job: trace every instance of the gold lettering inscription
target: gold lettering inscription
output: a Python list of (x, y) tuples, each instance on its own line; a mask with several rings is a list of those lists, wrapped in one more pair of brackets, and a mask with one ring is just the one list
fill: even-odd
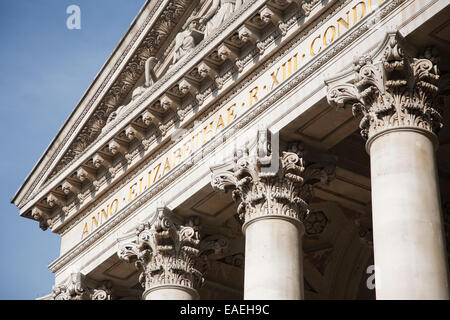
[(108, 209), (108, 207), (106, 210), (104, 209), (101, 210), (100, 215), (100, 224), (104, 224), (102, 223), (107, 220), (109, 218)]
[(358, 20), (358, 6), (362, 5), (361, 6), (361, 10), (362, 8), (361, 14), (359, 18), (361, 19), (363, 18), (365, 14), (366, 6), (364, 2), (362, 1), (361, 1), (355, 5), (352, 9), (353, 13), (353, 24), (356, 24)]
[[(118, 199), (114, 199), (110, 207), (110, 216), (115, 215), (113, 214), (117, 213), (119, 207), (119, 203)], [(114, 206), (114, 212), (113, 209), (113, 204)]]
[(158, 174), (161, 164), (160, 162), (154, 169), (156, 169), (156, 171), (153, 181), (153, 183), (156, 182), (157, 179), (159, 179)]
[(129, 197), (129, 201), (132, 201), (133, 199), (133, 195), (135, 194), (135, 190), (134, 187), (137, 186), (137, 182), (133, 184), (130, 187)]
[[(230, 106), (227, 110), (227, 125), (231, 123), (231, 121), (235, 120), (237, 116), (235, 113), (233, 108), (236, 107), (236, 103), (234, 103), (234, 104)], [(231, 116), (233, 116), (233, 119), (231, 119)]]
[(219, 131), (219, 126), (221, 129), (225, 128), (224, 121), (223, 123), (222, 115), (220, 114), (218, 119), (217, 121), (216, 132)]
[(173, 152), (173, 167), (174, 167), (179, 163), (182, 161), (182, 150), (183, 149), (179, 148)]
[(149, 170), (148, 173), (148, 182), (147, 186), (150, 187), (151, 185), (151, 178), (152, 170)]
[(87, 222), (86, 222), (83, 229), (82, 235), (82, 239), (89, 234)]
[(252, 89), (251, 89), (249, 93), (250, 93), (250, 97), (249, 104), (251, 107), (253, 103), (253, 99), (255, 103), (256, 102), (258, 101), (257, 95), (258, 91), (258, 86), (257, 86)]
[(142, 186), (143, 178), (142, 176), (139, 180), (139, 194), (142, 193)]
[(329, 43), (327, 41), (327, 33), (331, 28), (332, 32), (330, 41), (330, 43), (335, 40), (333, 39), (335, 38), (336, 30), (334, 26), (332, 25), (331, 25), (325, 30), (323, 38), (323, 43), (326, 47)]
[(297, 53), (293, 56), (294, 60), (294, 73), (296, 71), (298, 66), (297, 63), (297, 56), (298, 54)]
[[(98, 212), (96, 217), (95, 214), (93, 217), (92, 215), (91, 224), (91, 230), (93, 230), (98, 227), (98, 222), (99, 214)], [(94, 225), (95, 223), (95, 227), (94, 229)]]
[(171, 170), (169, 159), (170, 158), (166, 157), (165, 164), (163, 170), (162, 176), (164, 176), (166, 172), (166, 170), (169, 171)]
[(272, 72), (271, 74), (272, 80), (271, 91), (274, 87), (275, 86), (279, 84), (279, 83), (277, 79), (278, 73), (280, 68), (277, 68), (276, 72)]
[(342, 35), (341, 34), (341, 30), (340, 27), (341, 25), (347, 29), (349, 29), (350, 25), (349, 24), (349, 17), (350, 11), (347, 11), (346, 16), (347, 20), (346, 21), (341, 17), (337, 20), (338, 30), (338, 36)]
[[(212, 120), (208, 125), (203, 128), (203, 143), (207, 142), (211, 137), (212, 139), (213, 133), (213, 127), (214, 123)], [(209, 137), (208, 139), (208, 135), (209, 133)]]
[(183, 153), (183, 159), (187, 158), (187, 156), (188, 156), (192, 153), (191, 146), (191, 141), (188, 141), (188, 142), (184, 144)]
[(314, 51), (314, 45), (316, 40), (320, 40), (321, 36), (322, 35), (318, 35), (312, 42), (310, 48), (310, 52), (311, 56), (314, 56), (321, 51), (322, 47), (320, 46), (317, 52)]

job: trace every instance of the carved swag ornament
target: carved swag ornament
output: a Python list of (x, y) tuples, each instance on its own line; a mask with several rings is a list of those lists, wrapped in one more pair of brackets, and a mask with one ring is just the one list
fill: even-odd
[(363, 118), (360, 123), (361, 134), (366, 140), (382, 130), (397, 127), (415, 127), (436, 133), (442, 126), (442, 117), (436, 99), (438, 91), (437, 83), (439, 79), (438, 69), (436, 64), (437, 59), (433, 50), (427, 49), (421, 58), (414, 58), (407, 54), (405, 45), (394, 32), (387, 35), (381, 50), (372, 56), (365, 55), (355, 61), (350, 81), (342, 81), (343, 76), (326, 82), (329, 86), (327, 98), (330, 105), (339, 108), (351, 105), (354, 116)]
[[(332, 160), (328, 159), (324, 161), (311, 162), (306, 159), (307, 151), (302, 143), (294, 143), (290, 145), (287, 151), (283, 151), (278, 158), (278, 167), (270, 170), (270, 162), (268, 154), (270, 147), (265, 143), (267, 150), (260, 152), (263, 144), (259, 143), (259, 155), (251, 156), (246, 148), (236, 151), (232, 163), (232, 171), (213, 171), (212, 180), (213, 189), (224, 191), (231, 189), (233, 200), (240, 202), (237, 211), (239, 219), (244, 225), (253, 219), (258, 217), (271, 215), (289, 217), (303, 222), (309, 213), (308, 202), (312, 196), (313, 185), (319, 182), (327, 184), (334, 175), (335, 166)], [(278, 157), (274, 153), (272, 157)]]

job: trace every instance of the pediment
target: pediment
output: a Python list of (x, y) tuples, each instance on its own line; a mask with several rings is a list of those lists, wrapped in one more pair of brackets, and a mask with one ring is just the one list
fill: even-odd
[(202, 1), (194, 0), (160, 0), (158, 1), (147, 1), (114, 51), (70, 116), (14, 197), (11, 201), (22, 208), (25, 204), (46, 185), (53, 180), (91, 146), (108, 127), (109, 122), (114, 119), (115, 115), (123, 106), (127, 105), (145, 84), (145, 75), (146, 61), (151, 57), (155, 57), (158, 62), (154, 69), (157, 74), (165, 72), (170, 66), (176, 34), (182, 29), (183, 25), (190, 16), (199, 12), (201, 8), (210, 5), (211, 0)]

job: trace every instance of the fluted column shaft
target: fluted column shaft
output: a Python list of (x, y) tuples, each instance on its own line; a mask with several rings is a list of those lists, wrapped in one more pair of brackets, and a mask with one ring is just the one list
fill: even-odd
[(333, 105), (339, 107), (351, 105), (356, 116), (363, 116), (360, 125), (362, 136), (368, 140), (366, 146), (371, 158), (371, 176), (373, 231), (376, 289), (376, 299), (449, 299), (449, 294), (446, 253), (443, 234), (441, 209), (435, 156), (438, 140), (435, 134), (442, 125), (442, 118), (435, 99), (438, 91), (437, 83), (439, 76), (433, 50), (428, 50), (419, 58), (413, 58), (414, 54), (404, 48), (403, 41), (395, 34), (388, 34), (385, 41), (373, 56), (365, 56), (355, 62), (352, 80), (343, 83), (338, 79), (326, 81), (329, 86), (328, 101)]

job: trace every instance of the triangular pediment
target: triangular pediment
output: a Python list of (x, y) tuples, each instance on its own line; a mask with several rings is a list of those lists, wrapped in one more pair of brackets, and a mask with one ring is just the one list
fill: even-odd
[(132, 100), (135, 93), (146, 86), (146, 61), (155, 56), (157, 63), (153, 70), (157, 75), (165, 72), (173, 61), (176, 36), (183, 28), (189, 17), (207, 9), (212, 1), (184, 0), (161, 0), (157, 1), (147, 1), (114, 51), (50, 145), (11, 201), (21, 208), (38, 193), (44, 187), (58, 177), (60, 173), (74, 162), (98, 140), (118, 111)]

